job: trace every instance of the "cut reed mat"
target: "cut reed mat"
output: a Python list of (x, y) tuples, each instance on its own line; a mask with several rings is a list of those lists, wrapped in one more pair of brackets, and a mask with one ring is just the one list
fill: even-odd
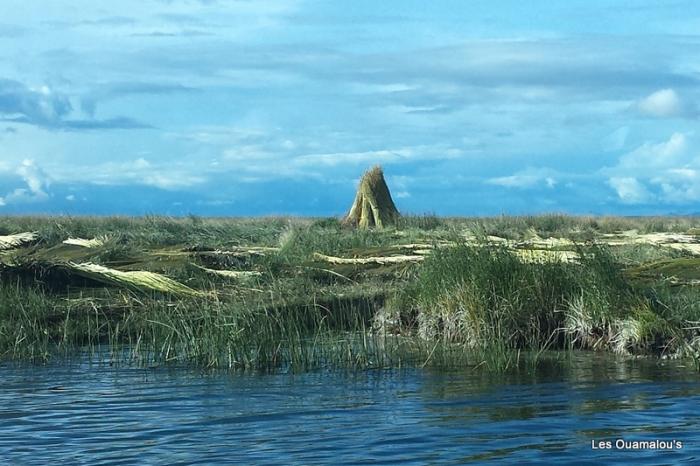
[(247, 271), (225, 270), (217, 270), (204, 267), (200, 266), (196, 264), (191, 264), (195, 267), (201, 270), (210, 274), (216, 275), (228, 278), (239, 279), (243, 279), (262, 276), (262, 272), (252, 271)]
[(383, 265), (388, 264), (392, 264), (412, 262), (419, 262), (424, 260), (426, 256), (420, 256), (416, 255), (410, 256), (406, 255), (398, 256), (390, 256), (382, 257), (384, 256), (357, 258), (345, 258), (325, 255), (318, 253), (314, 253), (314, 258), (323, 261), (335, 264), (354, 264), (358, 265), (375, 264)]
[(37, 232), (24, 232), (22, 233), (14, 234), (12, 235), (0, 236), (0, 250), (8, 250), (18, 248), (29, 244), (38, 240), (39, 236)]
[(102, 246), (106, 243), (107, 239), (106, 237), (100, 237), (91, 239), (75, 238), (69, 238), (62, 243), (68, 245), (73, 245), (88, 248), (97, 248)]
[(74, 274), (99, 282), (110, 285), (126, 288), (135, 291), (143, 292), (154, 291), (176, 295), (187, 296), (207, 296), (207, 293), (193, 289), (172, 279), (156, 273), (145, 271), (130, 271), (126, 272), (113, 269), (92, 263), (75, 263), (69, 262), (66, 267)]

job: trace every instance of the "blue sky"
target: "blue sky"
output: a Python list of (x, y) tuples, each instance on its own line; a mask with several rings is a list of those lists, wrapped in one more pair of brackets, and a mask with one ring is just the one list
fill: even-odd
[(381, 163), (399, 210), (415, 214), (478, 215), (562, 212), (581, 214), (700, 213), (700, 4), (695, 1), (389, 1), (326, 1), (122, 0), (115, 2), (84, 0), (4, 0), (0, 26), (0, 213), (264, 215), (268, 214), (341, 215), (350, 206), (358, 178), (370, 165)]

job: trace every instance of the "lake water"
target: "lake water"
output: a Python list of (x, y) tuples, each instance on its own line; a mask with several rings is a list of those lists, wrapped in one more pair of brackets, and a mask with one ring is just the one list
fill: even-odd
[[(460, 464), (468, 462), (502, 464), (554, 463), (601, 464), (616, 462), (635, 464), (700, 463), (700, 376), (693, 370), (671, 362), (660, 365), (653, 361), (617, 361), (602, 355), (580, 354), (570, 366), (533, 375), (505, 376), (412, 369), (408, 370), (261, 375), (198, 372), (182, 369), (140, 369), (66, 363), (44, 366), (0, 365), (0, 464), (163, 464)], [(618, 449), (616, 440), (630, 441), (665, 441), (674, 448)]]

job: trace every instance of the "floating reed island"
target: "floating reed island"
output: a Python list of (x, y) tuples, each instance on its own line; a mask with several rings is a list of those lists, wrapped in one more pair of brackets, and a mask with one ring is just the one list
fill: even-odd
[(200, 367), (263, 370), (306, 370), (329, 367), (366, 368), (417, 366), (454, 367), (496, 371), (535, 367), (560, 350), (610, 351), (621, 355), (700, 360), (700, 218), (688, 217), (622, 218), (555, 215), (481, 218), (446, 218), (398, 215), (380, 168), (374, 168), (361, 179), (355, 201), (346, 219), (272, 218), (255, 219), (139, 217), (0, 217), (0, 358), (37, 362), (93, 350), (115, 363), (195, 365)]

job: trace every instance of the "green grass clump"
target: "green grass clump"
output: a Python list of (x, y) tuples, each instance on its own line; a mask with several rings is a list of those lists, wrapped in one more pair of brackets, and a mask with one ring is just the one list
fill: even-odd
[(676, 338), (683, 322), (687, 322), (689, 314), (671, 321), (661, 310), (663, 303), (652, 299), (630, 281), (607, 248), (591, 246), (579, 249), (580, 260), (574, 263), (560, 262), (529, 263), (520, 261), (512, 251), (498, 246), (487, 247), (462, 244), (452, 248), (441, 249), (427, 259), (420, 270), (417, 281), (403, 289), (391, 302), (392, 308), (400, 314), (414, 316), (419, 334), (424, 338), (458, 344), (484, 354), (484, 363), (496, 368), (511, 365), (521, 351), (540, 353), (545, 350), (570, 348), (607, 349), (622, 353), (635, 352), (660, 353), (667, 349), (666, 344)]
[(615, 276), (614, 269), (602, 257), (602, 251), (596, 251), (594, 258), (588, 259), (586, 265), (552, 262), (537, 264), (520, 262), (514, 254), (503, 248), (481, 248), (463, 245), (451, 250), (443, 250), (428, 260), (421, 273), (418, 305), (425, 309), (425, 331), (437, 332), (449, 339), (461, 338), (468, 346), (479, 347), (498, 341), (510, 348), (534, 349), (549, 341), (562, 326), (568, 304), (574, 299), (581, 297), (588, 302), (612, 304), (606, 311), (611, 312), (619, 301), (628, 293), (628, 288)]

